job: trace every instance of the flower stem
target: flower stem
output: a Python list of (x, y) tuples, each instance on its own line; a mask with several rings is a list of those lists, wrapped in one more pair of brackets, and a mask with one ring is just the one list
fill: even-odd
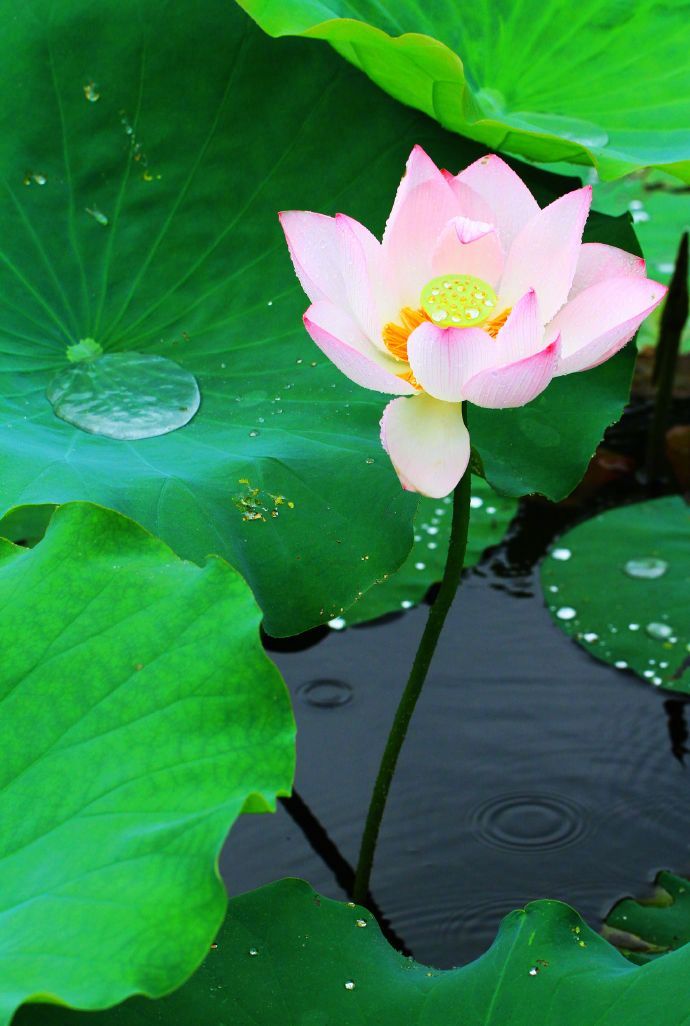
[(453, 517), (448, 552), (443, 577), (438, 594), (429, 612), (428, 620), (415, 657), (408, 681), (398, 706), (381, 761), (371, 799), (361, 844), (352, 896), (354, 902), (363, 903), (367, 897), (378, 837), (388, 795), (396, 766), (416, 704), (421, 693), (443, 626), (459, 585), (466, 551), (470, 506), (471, 473), (469, 465), (453, 494)]

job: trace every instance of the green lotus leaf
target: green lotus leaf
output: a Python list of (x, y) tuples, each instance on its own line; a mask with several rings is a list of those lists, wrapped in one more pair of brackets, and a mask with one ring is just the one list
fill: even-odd
[(643, 899), (626, 898), (617, 903), (605, 919), (605, 934), (634, 961), (642, 964), (690, 943), (690, 881), (666, 871), (661, 871), (656, 878), (653, 895)]
[(542, 564), (541, 579), (544, 596), (556, 624), (592, 655), (620, 669), (632, 671), (655, 686), (690, 694), (690, 563), (687, 558), (690, 541), (690, 508), (679, 496), (670, 496), (610, 510), (581, 524), (560, 537)]
[[(379, 443), (379, 421), (386, 398), (351, 385), (319, 352), (301, 325), (306, 300), (295, 278), (276, 214), (282, 208), (346, 211), (380, 233), (412, 145), (422, 143), (440, 164), (460, 168), (478, 157), (480, 149), (394, 102), (324, 46), (269, 40), (237, 6), (224, 0), (74, 1), (35, 0), (13, 12), (0, 41), (0, 84), (4, 85), (0, 161), (5, 188), (0, 193), (0, 465), (2, 513), (15, 506), (89, 499), (131, 516), (185, 557), (200, 562), (213, 551), (238, 568), (253, 589), (272, 634), (293, 634), (338, 615), (375, 582), (401, 565), (410, 550), (416, 497), (404, 493)], [(493, 420), (477, 410), (476, 429), (487, 476), (514, 494), (538, 489), (557, 499), (575, 486), (606, 425), (619, 415), (627, 394), (629, 371), (625, 355), (598, 369), (557, 383), (539, 400), (537, 420), (521, 438), (511, 410)], [(558, 424), (558, 459), (535, 461), (532, 434), (545, 424)], [(536, 171), (525, 174), (543, 204), (568, 187), (570, 182)], [(634, 249), (634, 237), (625, 223), (604, 218), (594, 223), (594, 234), (622, 237)], [(505, 424), (509, 424), (511, 477), (505, 470)], [(132, 420), (141, 437), (121, 437)]]
[(289, 793), (294, 766), (294, 724), (287, 692), (278, 672), (262, 651), (258, 634), (260, 612), (245, 582), (223, 561), (213, 556), (203, 568), (182, 561), (164, 544), (122, 515), (87, 503), (73, 503), (56, 510), (43, 540), (30, 550), (0, 539), (0, 651), (0, 750), (0, 1024), (7, 1024), (19, 1003), (39, 999), (99, 1009), (139, 992), (157, 997), (180, 985), (201, 962), (222, 920), (227, 902), (216, 859), (232, 822), (244, 811), (273, 811), (277, 795)]
[[(421, 498), (416, 514), (414, 543), (409, 555), (398, 571), (366, 592), (341, 620), (343, 624), (352, 625), (365, 622), (392, 612), (404, 610), (420, 603), (432, 585), (440, 581), (443, 575), (448, 548), (452, 518), (452, 497), (440, 500)], [(519, 506), (515, 499), (499, 495), (481, 477), (472, 477), (471, 515), (464, 567), (470, 567), (478, 563), (486, 549), (501, 542)]]
[(419, 964), (391, 949), (368, 911), (321, 897), (302, 881), (285, 880), (232, 900), (228, 917), (203, 967), (176, 993), (155, 1004), (138, 999), (98, 1016), (57, 1015), (49, 1009), (26, 1009), (16, 1026), (74, 1026), (91, 1022), (96, 1026), (195, 1026), (200, 1022), (237, 1026), (277, 1026), (330, 1023), (347, 1026), (495, 1026), (506, 1022), (513, 1026), (639, 1026), (652, 1021), (664, 1026), (686, 1026), (688, 1003), (678, 997), (690, 963), (690, 948), (682, 949), (642, 967), (635, 966), (585, 924), (571, 908), (556, 901), (537, 901), (506, 917), (490, 950), (474, 963), (444, 972)]
[(585, 0), (574, 9), (569, 0), (548, 0), (536, 10), (532, 0), (484, 0), (462, 5), (456, 0), (400, 0), (385, 4), (374, 0), (237, 0), (270, 35), (305, 35), (323, 39), (399, 100), (426, 112), (446, 127), (485, 144), (539, 162), (564, 161), (594, 165), (605, 179), (651, 165), (661, 166), (690, 182), (690, 66), (686, 56), (690, 38), (690, 4), (685, 0), (660, 3), (650, 0), (625, 5), (617, 0)]

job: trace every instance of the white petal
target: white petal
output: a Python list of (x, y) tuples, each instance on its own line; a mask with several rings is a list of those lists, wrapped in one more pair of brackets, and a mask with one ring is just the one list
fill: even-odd
[(453, 491), (467, 468), (470, 455), (469, 435), (462, 418), (462, 410), (459, 404), (442, 402), (423, 394), (411, 398), (395, 399), (387, 405), (381, 421), (381, 436), (382, 442), (404, 487), (430, 497), (441, 498)]

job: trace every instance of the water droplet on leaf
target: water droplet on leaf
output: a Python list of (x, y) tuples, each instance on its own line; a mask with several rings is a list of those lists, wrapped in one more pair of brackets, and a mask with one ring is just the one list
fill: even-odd
[(200, 405), (200, 392), (194, 376), (170, 359), (158, 355), (120, 352), (89, 359), (83, 356), (71, 366), (59, 372), (50, 382), (46, 394), (56, 416), (88, 433), (124, 440), (134, 440), (162, 435), (183, 427), (193, 418)]
[(664, 640), (670, 638), (673, 633), (673, 628), (667, 624), (656, 622), (651, 622), (646, 625), (645, 630), (648, 636), (657, 640)]
[(95, 219), (97, 223), (103, 226), (108, 226), (109, 220), (107, 216), (100, 211), (97, 207), (90, 208), (86, 207), (85, 210), (87, 214), (88, 214)]
[(668, 568), (668, 563), (664, 560), (651, 557), (646, 558), (632, 559), (626, 562), (624, 569), (625, 573), (632, 578), (647, 579), (656, 579), (664, 575)]

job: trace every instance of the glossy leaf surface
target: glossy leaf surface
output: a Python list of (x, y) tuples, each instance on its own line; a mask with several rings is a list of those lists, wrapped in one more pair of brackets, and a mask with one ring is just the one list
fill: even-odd
[(1, 664), (0, 669), (0, 822), (0, 1023), (6, 1024), (18, 1004), (35, 996), (85, 1007), (104, 1007), (137, 992), (160, 996), (179, 984), (199, 965), (224, 915), (227, 897), (217, 869), (217, 857), (231, 825), (242, 811), (274, 810), (276, 795), (289, 793), (294, 766), (294, 724), (287, 692), (279, 674), (261, 648), (258, 631), (260, 612), (243, 579), (221, 560), (213, 557), (204, 568), (180, 561), (169, 548), (122, 515), (88, 504), (75, 502), (57, 510), (42, 541), (29, 550), (0, 539)]
[(687, 61), (690, 9), (687, 0), (660, 3), (642, 0), (630, 6), (613, 0), (585, 0), (574, 9), (569, 0), (548, 0), (536, 10), (532, 0), (483, 0), (460, 7), (457, 0), (396, 0), (395, 4), (360, 0), (239, 0), (242, 6), (272, 35), (304, 34), (326, 40), (396, 98), (437, 118), (443, 125), (490, 146), (540, 162), (569, 161), (594, 164), (606, 179), (649, 165), (665, 166), (686, 181), (690, 180), (690, 66)]
[(402, 957), (386, 943), (368, 911), (321, 897), (302, 881), (285, 880), (233, 900), (230, 914), (202, 969), (178, 992), (158, 1004), (137, 1000), (98, 1016), (57, 1015), (48, 1008), (19, 1018), (19, 1025), (71, 1026), (92, 1021), (95, 1026), (146, 1026), (150, 1023), (192, 1026), (201, 1020), (224, 1026), (283, 1026), (287, 1023), (335, 1023), (342, 1026), (488, 1026), (509, 1022), (511, 1026), (622, 1026), (639, 1026), (653, 1020), (665, 1026), (685, 1026), (688, 1004), (677, 998), (679, 982), (687, 972), (690, 948), (681, 949), (641, 968), (633, 965), (587, 926), (570, 907), (554, 901), (538, 901), (506, 917), (490, 950), (478, 960), (458, 969), (439, 971)]

